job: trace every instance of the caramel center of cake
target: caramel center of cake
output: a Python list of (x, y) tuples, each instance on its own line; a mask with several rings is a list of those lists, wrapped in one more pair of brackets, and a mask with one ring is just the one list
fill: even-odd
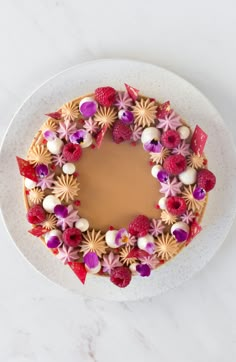
[(158, 218), (160, 215), (160, 211), (155, 209), (155, 205), (162, 196), (159, 192), (158, 183), (151, 175), (151, 168), (149, 164), (149, 154), (144, 151), (140, 143), (133, 147), (129, 143), (115, 144), (112, 139), (110, 131), (108, 131), (104, 139), (100, 149), (83, 148), (83, 155), (77, 163), (77, 171), (79, 174), (80, 190), (79, 197), (81, 204), (79, 208), (79, 215), (89, 220), (90, 227), (105, 231), (111, 226), (117, 229), (128, 226), (137, 214), (143, 214), (150, 218)]

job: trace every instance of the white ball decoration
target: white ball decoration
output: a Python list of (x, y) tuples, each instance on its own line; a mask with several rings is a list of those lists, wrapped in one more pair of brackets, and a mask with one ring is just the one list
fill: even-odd
[(167, 198), (165, 197), (163, 197), (159, 199), (158, 204), (161, 210), (165, 210), (166, 208), (166, 202)]
[(42, 205), (45, 211), (47, 211), (49, 213), (53, 213), (54, 211), (55, 206), (61, 204), (61, 202), (57, 197), (52, 195), (49, 195), (45, 197), (43, 201)]
[(183, 140), (187, 139), (190, 135), (190, 129), (186, 126), (182, 126), (178, 128), (177, 131), (179, 134), (181, 139)]
[(134, 275), (138, 274), (136, 268), (137, 264), (138, 265), (140, 264), (138, 263), (134, 262), (136, 263), (132, 263), (129, 267), (130, 270), (133, 275)]
[(141, 141), (144, 145), (147, 142), (149, 142), (154, 139), (159, 140), (160, 140), (161, 133), (160, 132), (157, 128), (153, 127), (147, 127), (147, 129), (146, 127), (142, 133), (141, 140)]
[(179, 174), (179, 180), (185, 185), (190, 185), (195, 183), (197, 179), (197, 172), (194, 168), (188, 167), (187, 166), (186, 170)]
[(137, 245), (139, 249), (146, 250), (147, 244), (149, 243), (153, 243), (154, 245), (154, 237), (150, 234), (148, 234), (142, 237), (139, 237), (137, 241)]
[(154, 178), (157, 178), (157, 175), (160, 170), (162, 170), (162, 166), (160, 165), (154, 165), (151, 170), (151, 173)]
[(57, 155), (60, 154), (64, 145), (63, 141), (59, 138), (57, 137), (52, 140), (49, 140), (47, 143), (47, 148), (53, 155)]
[(60, 230), (56, 229), (52, 230), (45, 234), (45, 240), (46, 244), (47, 242), (52, 236), (57, 236), (61, 242), (62, 240), (62, 232)]
[(93, 139), (90, 133), (87, 133), (85, 137), (84, 138), (83, 142), (81, 144), (80, 142), (80, 146), (83, 148), (86, 148), (90, 146), (93, 142)]
[(27, 189), (32, 189), (36, 186), (36, 182), (28, 178), (25, 178), (24, 184)]
[(108, 230), (105, 235), (105, 240), (107, 244), (110, 248), (116, 248), (119, 246), (115, 243), (115, 239), (118, 231), (116, 230)]
[(83, 232), (87, 231), (89, 227), (89, 223), (87, 219), (83, 218), (81, 218), (75, 223), (75, 227), (81, 231), (82, 232)]
[(66, 174), (72, 175), (76, 170), (76, 168), (74, 164), (72, 163), (65, 163), (62, 168), (63, 172)]
[(89, 268), (85, 263), (85, 267), (88, 272), (92, 274), (97, 274), (101, 269), (101, 263), (99, 262), (97, 266), (94, 268)]
[(184, 232), (189, 233), (190, 228), (189, 227), (187, 223), (183, 222), (179, 221), (181, 222), (176, 222), (176, 223), (172, 225), (171, 229), (171, 233), (173, 236), (173, 232), (177, 229), (180, 229), (186, 231)]

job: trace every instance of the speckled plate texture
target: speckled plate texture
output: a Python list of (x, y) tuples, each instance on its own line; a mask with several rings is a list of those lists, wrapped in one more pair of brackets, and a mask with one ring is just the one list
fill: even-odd
[[(189, 83), (178, 76), (160, 67), (140, 62), (128, 60), (101, 60), (88, 63), (80, 64), (61, 73), (50, 79), (34, 92), (24, 103), (14, 116), (8, 129), (2, 146), (0, 158), (1, 168), (1, 206), (3, 218), (7, 228), (16, 246), (29, 263), (50, 280), (68, 289), (85, 296), (117, 301), (141, 299), (159, 294), (179, 285), (205, 266), (223, 242), (231, 226), (235, 215), (236, 203), (236, 194), (234, 188), (236, 177), (236, 161), (234, 145), (222, 119), (217, 111), (202, 93)], [(117, 89), (123, 89), (125, 82), (139, 89), (142, 93), (156, 98), (162, 102), (169, 100), (176, 111), (194, 127), (198, 123), (209, 136), (205, 150), (209, 163), (210, 169), (216, 174), (217, 180), (216, 187), (209, 196), (209, 200), (202, 223), (203, 231), (175, 258), (161, 267), (148, 278), (133, 277), (131, 284), (126, 289), (121, 289), (113, 285), (107, 278), (88, 275), (85, 286), (81, 284), (69, 267), (65, 267), (57, 258), (50, 253), (40, 240), (32, 236), (27, 232), (29, 225), (26, 220), (22, 191), (22, 179), (18, 171), (15, 156), (25, 157), (28, 148), (35, 134), (45, 119), (44, 114), (55, 111), (64, 103), (81, 95), (91, 92), (97, 87), (104, 85), (109, 85)]]

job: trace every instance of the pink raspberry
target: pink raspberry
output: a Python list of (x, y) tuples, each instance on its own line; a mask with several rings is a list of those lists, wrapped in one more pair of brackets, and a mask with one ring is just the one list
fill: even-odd
[(63, 149), (62, 153), (67, 162), (75, 162), (79, 160), (82, 155), (82, 149), (80, 145), (79, 144), (67, 143), (63, 148)]
[(118, 144), (124, 141), (130, 140), (132, 135), (132, 132), (129, 126), (125, 124), (120, 121), (116, 121), (113, 128), (112, 133), (113, 138), (114, 142)]
[(35, 205), (30, 208), (27, 213), (27, 220), (32, 224), (38, 224), (44, 221), (46, 217), (46, 215), (45, 211), (41, 205)]
[(214, 174), (210, 171), (207, 169), (203, 169), (199, 171), (197, 175), (197, 185), (202, 188), (207, 192), (213, 189), (216, 183), (216, 178)]
[(144, 235), (148, 234), (150, 226), (150, 223), (149, 218), (143, 215), (138, 215), (129, 225), (128, 230), (131, 235), (139, 237), (146, 236)]
[(68, 228), (63, 232), (62, 236), (64, 243), (69, 246), (73, 247), (77, 247), (80, 243), (82, 240), (82, 234), (80, 230), (76, 228)]
[(166, 202), (166, 205), (167, 211), (173, 215), (177, 216), (181, 215), (185, 212), (187, 207), (186, 204), (185, 200), (182, 197), (174, 196), (173, 197), (169, 197)]
[(176, 147), (180, 144), (181, 141), (180, 136), (178, 132), (174, 130), (168, 130), (162, 134), (161, 138), (161, 142), (163, 146), (167, 148), (172, 149)]
[(121, 266), (122, 267), (117, 267), (111, 270), (110, 278), (111, 282), (121, 288), (128, 286), (131, 280), (131, 272), (127, 267)]
[(181, 155), (177, 154), (178, 155), (172, 155), (166, 158), (163, 165), (164, 169), (170, 174), (175, 175), (177, 175), (184, 171), (186, 169), (187, 163), (185, 157)]

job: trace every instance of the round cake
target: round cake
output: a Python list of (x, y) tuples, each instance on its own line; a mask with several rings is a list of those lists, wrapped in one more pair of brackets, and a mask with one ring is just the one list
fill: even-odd
[(30, 145), (26, 159), (17, 157), (20, 172), (24, 179), (24, 198), (27, 211), (27, 219), (32, 226), (29, 232), (40, 239), (50, 251), (74, 272), (81, 282), (85, 283), (87, 273), (108, 277), (112, 283), (122, 288), (128, 286), (133, 277), (148, 277), (153, 271), (176, 256), (201, 230), (200, 224), (208, 199), (208, 192), (214, 188), (216, 180), (214, 175), (209, 169), (204, 149), (208, 135), (197, 125), (192, 131), (187, 121), (174, 111), (169, 100), (161, 104), (158, 100), (142, 94), (137, 89), (125, 84), (125, 90), (116, 90), (109, 86), (96, 88), (91, 94), (84, 95), (64, 104), (59, 110), (50, 113)]

